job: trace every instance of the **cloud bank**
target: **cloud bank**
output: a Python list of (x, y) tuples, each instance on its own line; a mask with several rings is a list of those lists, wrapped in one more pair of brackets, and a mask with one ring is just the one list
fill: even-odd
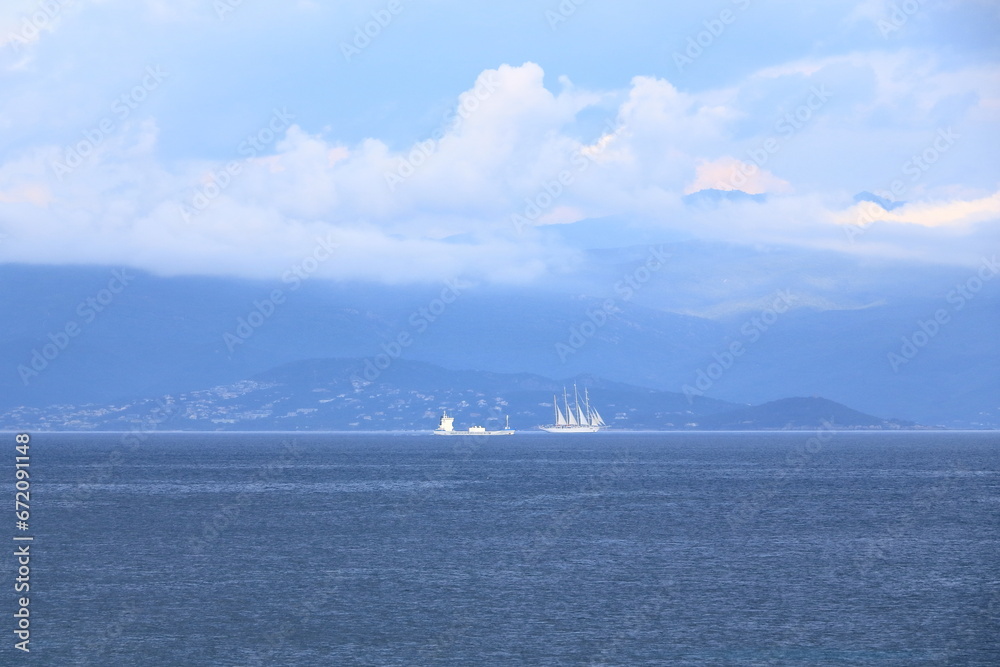
[[(322, 277), (400, 282), (440, 280), (459, 275), (501, 283), (525, 283), (571, 269), (581, 260), (577, 249), (555, 246), (539, 228), (612, 215), (669, 235), (750, 243), (778, 243), (975, 264), (983, 230), (994, 238), (1000, 214), (1000, 182), (993, 148), (999, 143), (1000, 67), (984, 59), (950, 62), (931, 49), (893, 48), (855, 51), (764, 66), (724, 86), (681, 91), (668, 74), (635, 76), (617, 88), (582, 87), (563, 76), (548, 85), (542, 65), (531, 61), (485, 68), (454, 93), (435, 127), (405, 142), (385, 135), (346, 141), (331, 127), (309, 125), (300, 109), (270, 106), (255, 128), (223, 154), (172, 156), (162, 128), (175, 126), (178, 112), (160, 103), (190, 83), (191, 73), (148, 65), (110, 97), (104, 113), (69, 131), (32, 132), (16, 105), (44, 105), (44, 90), (20, 77), (48, 40), (57, 38), (58, 16), (26, 42), (16, 39), (18, 21), (7, 19), (11, 97), (1, 107), (0, 124), (11, 134), (24, 126), (28, 139), (8, 142), (0, 163), (0, 262), (128, 264), (160, 273), (223, 274), (262, 278), (281, 275), (326, 243), (338, 250), (314, 270)], [(716, 206), (692, 206), (683, 196), (707, 188), (767, 195), (765, 201), (725, 201)], [(864, 189), (907, 204), (874, 214), (851, 198)], [(153, 5), (145, 9), (157, 21), (185, 22), (185, 11)], [(879, 4), (866, 1), (850, 20), (881, 11)]]

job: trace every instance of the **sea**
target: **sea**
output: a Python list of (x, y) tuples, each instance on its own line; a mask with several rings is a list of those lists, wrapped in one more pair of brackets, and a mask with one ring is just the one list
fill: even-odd
[[(798, 432), (519, 434), (502, 437), (443, 437), (426, 434), (288, 433), (33, 433), (30, 448), (30, 529), (7, 533), (30, 537), (30, 654), (17, 649), (14, 545), (0, 561), (4, 590), (2, 665), (262, 665), (1000, 665), (1000, 434), (985, 432)], [(13, 433), (3, 486), (14, 509)]]

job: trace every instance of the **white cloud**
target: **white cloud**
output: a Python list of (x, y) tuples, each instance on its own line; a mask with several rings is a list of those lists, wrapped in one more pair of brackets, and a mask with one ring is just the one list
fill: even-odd
[(1000, 221), (1000, 191), (989, 196), (973, 199), (934, 200), (910, 203), (890, 211), (886, 211), (876, 204), (869, 202), (859, 203), (840, 214), (835, 218), (840, 224), (857, 225), (859, 220), (863, 221), (899, 223), (929, 227), (971, 227), (979, 223)]
[(715, 189), (728, 191), (739, 190), (752, 194), (775, 193), (783, 193), (790, 192), (792, 188), (791, 184), (752, 163), (746, 163), (729, 156), (725, 156), (712, 161), (702, 160), (698, 163), (695, 180), (685, 188), (685, 193), (689, 194), (706, 189)]
[[(456, 100), (455, 117), (441, 131), (397, 152), (377, 136), (350, 144), (291, 124), (268, 152), (237, 162), (238, 172), (222, 178), (225, 162), (161, 159), (158, 126), (151, 118), (124, 123), (71, 173), (60, 179), (51, 166), (65, 156), (66, 147), (37, 144), (0, 163), (0, 232), (7, 235), (0, 258), (7, 261), (129, 263), (160, 272), (229, 273), (246, 276), (277, 276), (311, 251), (317, 237), (336, 236), (343, 254), (319, 268), (321, 276), (391, 281), (440, 279), (459, 274), (495, 281), (527, 281), (576, 262), (574, 252), (546, 245), (532, 230), (511, 224), (515, 213), (537, 225), (565, 223), (591, 217), (623, 214), (648, 225), (688, 231), (707, 238), (794, 243), (851, 250), (836, 229), (848, 215), (839, 201), (843, 180), (886, 151), (884, 131), (863, 119), (907, 106), (928, 112), (955, 95), (977, 95), (976, 113), (986, 118), (997, 109), (984, 81), (996, 80), (997, 69), (980, 65), (947, 73), (930, 58), (917, 74), (906, 74), (904, 65), (919, 59), (911, 53), (875, 53), (788, 64), (758, 72), (729, 88), (698, 93), (683, 92), (664, 79), (641, 75), (623, 91), (586, 91), (564, 80), (558, 93), (545, 88), (543, 69), (535, 63), (485, 70)], [(797, 101), (830, 71), (845, 77), (844, 65), (872, 72), (879, 85), (873, 94), (838, 104), (842, 91), (808, 123), (776, 143), (764, 167), (740, 159), (741, 151), (758, 150), (774, 133), (774, 119), (755, 124), (761, 103), (780, 121), (782, 111), (759, 101), (773, 95)], [(997, 197), (969, 201), (914, 201), (885, 220), (927, 226), (969, 224), (997, 218)], [(707, 188), (734, 189), (776, 195), (766, 202), (695, 211), (681, 203), (681, 194)], [(955, 186), (936, 171), (926, 175), (917, 194)], [(926, 127), (900, 128), (899, 146), (925, 141)], [(598, 130), (580, 119), (602, 113), (611, 124)], [(837, 127), (850, 126), (850, 133), (838, 136), (832, 153), (830, 134)]]

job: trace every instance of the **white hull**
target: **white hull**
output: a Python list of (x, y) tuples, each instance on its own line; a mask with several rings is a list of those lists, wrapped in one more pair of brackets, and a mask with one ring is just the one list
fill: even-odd
[(563, 426), (555, 425), (550, 426), (540, 426), (539, 428), (544, 431), (552, 433), (589, 433), (598, 432), (601, 428), (600, 426), (572, 425)]
[(452, 431), (435, 430), (434, 434), (438, 435), (455, 436), (492, 436), (511, 435), (516, 432), (513, 430), (483, 431), (468, 431), (450, 430)]

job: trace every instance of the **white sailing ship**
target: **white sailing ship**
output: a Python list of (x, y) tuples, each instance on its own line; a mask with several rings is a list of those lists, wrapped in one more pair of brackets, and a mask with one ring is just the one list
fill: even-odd
[(574, 385), (574, 396), (575, 400), (572, 406), (568, 403), (568, 397), (564, 387), (564, 411), (560, 409), (556, 396), (553, 399), (555, 421), (553, 425), (539, 426), (542, 430), (553, 433), (587, 433), (596, 432), (607, 426), (597, 409), (591, 406), (589, 402), (589, 395), (585, 387), (584, 403), (581, 405), (576, 385)]
[(483, 435), (488, 436), (509, 435), (516, 432), (509, 427), (509, 416), (507, 416), (505, 428), (501, 430), (488, 430), (482, 426), (472, 426), (467, 430), (455, 430), (453, 424), (454, 418), (447, 415), (446, 411), (444, 411), (440, 420), (438, 427), (433, 433), (440, 435), (478, 436)]

